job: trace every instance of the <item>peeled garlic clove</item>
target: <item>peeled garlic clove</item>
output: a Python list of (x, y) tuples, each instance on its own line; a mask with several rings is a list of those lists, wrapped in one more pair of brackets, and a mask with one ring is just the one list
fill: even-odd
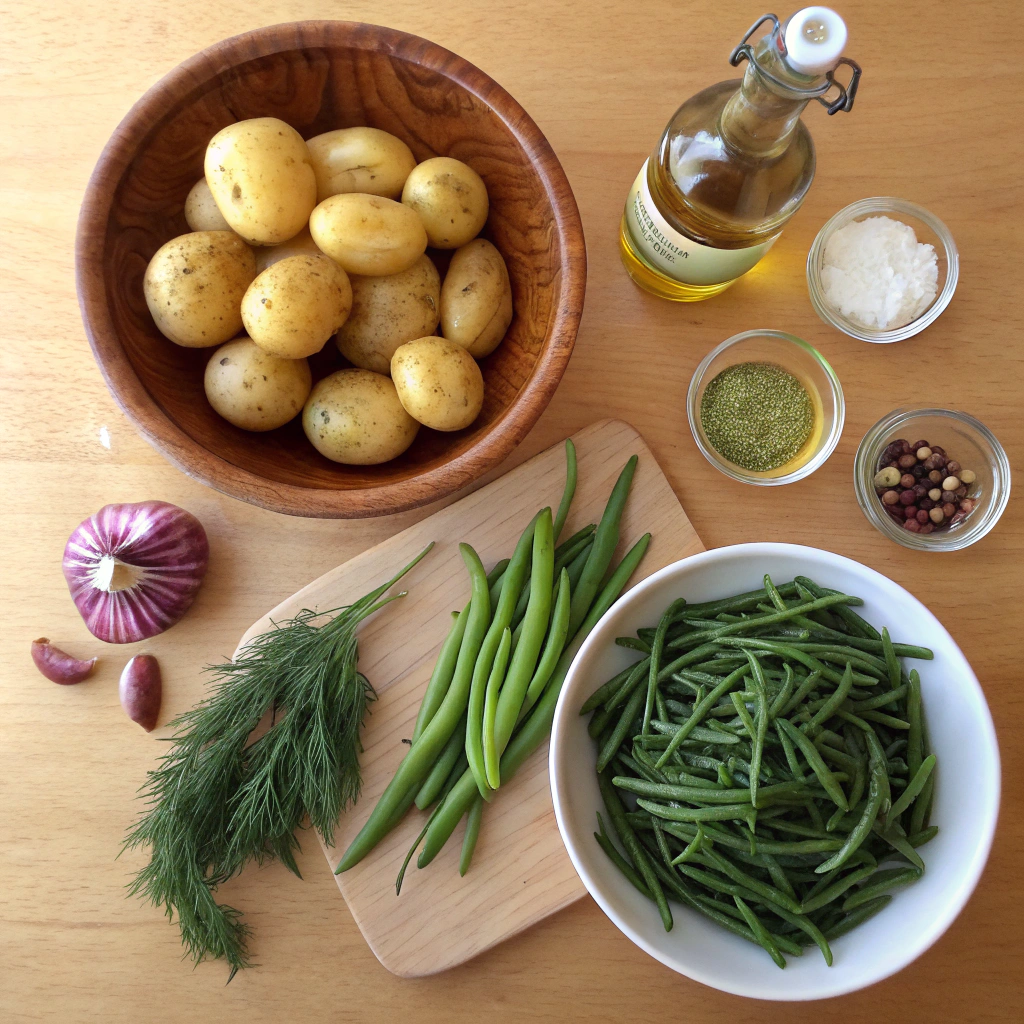
[(148, 732), (155, 728), (159, 715), (162, 697), (162, 682), (160, 669), (155, 656), (143, 654), (133, 657), (127, 664), (122, 672), (119, 683), (119, 696), (122, 707), (130, 718)]
[(147, 639), (168, 629), (182, 617), (193, 602), (208, 567), (209, 547), (204, 527), (191, 513), (165, 501), (106, 505), (74, 530), (66, 545), (62, 568), (75, 604), (90, 631), (101, 640), (113, 643), (127, 643)]
[(76, 684), (88, 678), (94, 670), (98, 658), (86, 660), (77, 659), (51, 644), (47, 637), (33, 640), (31, 650), (33, 661), (42, 675), (52, 682), (64, 685)]

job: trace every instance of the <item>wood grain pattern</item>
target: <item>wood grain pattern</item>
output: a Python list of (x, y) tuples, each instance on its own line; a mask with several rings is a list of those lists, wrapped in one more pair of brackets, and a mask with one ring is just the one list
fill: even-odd
[[(295, 515), (351, 518), (394, 513), (435, 500), (470, 483), (505, 458), (529, 431), (553, 394), (571, 354), (582, 309), (586, 272), (585, 250), (578, 210), (562, 169), (540, 130), (512, 97), (479, 69), (428, 40), (375, 25), (321, 21), (280, 25), (225, 40), (187, 60), (146, 93), (118, 126), (99, 160), (84, 197), (77, 238), (76, 263), (81, 309), (92, 347), (113, 395), (149, 441), (184, 471), (229, 494), (266, 508)], [(504, 342), (483, 363), (485, 403), (474, 425), (452, 434), (422, 428), (408, 452), (386, 464), (368, 467), (342, 466), (323, 458), (306, 439), (299, 419), (273, 431), (257, 435), (226, 424), (205, 401), (202, 375), (210, 352), (174, 346), (155, 329), (143, 296), (142, 279), (151, 256), (165, 241), (189, 230), (183, 216), (184, 198), (202, 173), (206, 144), (218, 130), (236, 121), (257, 116), (278, 116), (307, 138), (335, 128), (366, 125), (385, 130), (406, 141), (419, 161), (442, 154), (465, 161), (481, 175), (489, 191), (490, 213), (484, 233), (502, 252), (510, 274), (515, 315)], [(347, 364), (330, 341), (311, 362), (316, 380)]]
[[(1024, 891), (1019, 864), (1024, 841), (1024, 632), (1021, 628), (1024, 528), (1020, 481), (996, 530), (969, 550), (940, 557), (904, 550), (878, 534), (857, 510), (852, 489), (853, 454), (863, 433), (886, 412), (910, 402), (954, 403), (983, 420), (1004, 444), (1015, 473), (1024, 465), (1024, 279), (1015, 271), (1024, 215), (1024, 139), (1010, 98), (1024, 92), (1024, 68), (1012, 45), (998, 45), (998, 26), (1016, 25), (1019, 5), (1008, 0), (965, 0), (954, 8), (931, 0), (842, 0), (852, 55), (866, 69), (854, 112), (830, 118), (815, 104), (805, 113), (819, 160), (815, 184), (761, 268), (713, 300), (682, 307), (639, 293), (620, 266), (615, 237), (628, 187), (677, 105), (700, 88), (737, 74), (727, 57), (747, 27), (768, 8), (763, 0), (590, 0), (495, 2), (491, 0), (261, 0), (78, 0), (75, 4), (2, 0), (0, 247), (0, 744), (0, 1019), (21, 1024), (372, 1022), (395, 1019), (420, 1024), (506, 1024), (612, 1021), (757, 1024), (1015, 1024), (1024, 998)], [(124, 887), (143, 857), (115, 854), (136, 809), (135, 791), (163, 748), (167, 720), (201, 700), (208, 684), (202, 666), (227, 657), (248, 625), (306, 583), (438, 510), (438, 504), (387, 518), (342, 521), (283, 517), (222, 495), (179, 472), (150, 446), (115, 405), (89, 349), (76, 299), (73, 260), (75, 225), (84, 191), (101, 149), (136, 97), (193, 53), (257, 25), (333, 15), (386, 24), (436, 41), (482, 68), (522, 103), (552, 143), (579, 203), (589, 251), (586, 307), (571, 362), (545, 414), (499, 471), (505, 471), (603, 416), (627, 420), (641, 432), (706, 546), (772, 540), (812, 544), (855, 558), (907, 587), (939, 617), (973, 665), (994, 714), (1004, 768), (1004, 808), (988, 867), (968, 906), (943, 938), (916, 963), (872, 988), (826, 1003), (770, 1004), (724, 995), (676, 975), (629, 942), (588, 897), (456, 969), (424, 979), (400, 979), (380, 966), (343, 902), (312, 836), (303, 839), (300, 883), (280, 865), (246, 872), (223, 891), (251, 922), (257, 969), (227, 980), (223, 965), (182, 962), (179, 936), (160, 911), (125, 898)], [(846, 427), (835, 454), (809, 479), (782, 488), (754, 488), (727, 480), (701, 457), (687, 427), (684, 393), (698, 362), (723, 339), (756, 326), (789, 331), (819, 348), (840, 377), (847, 403)], [(882, 193), (920, 202), (949, 225), (961, 254), (961, 278), (950, 308), (921, 336), (896, 345), (861, 344), (826, 327), (810, 308), (803, 271), (808, 248), (827, 217), (854, 200)], [(76, 524), (107, 502), (159, 498), (187, 507), (203, 521), (211, 540), (210, 573), (189, 616), (151, 643), (118, 652), (90, 637), (70, 601), (59, 567), (65, 541)], [(126, 721), (115, 695), (123, 661), (145, 650), (159, 657), (164, 677), (163, 725), (151, 736)], [(42, 634), (81, 657), (100, 656), (96, 676), (77, 687), (53, 687), (31, 666), (29, 643)]]
[[(238, 646), (304, 608), (327, 609), (353, 602), (433, 541), (437, 545), (407, 581), (409, 600), (376, 617), (360, 631), (360, 668), (379, 691), (363, 736), (363, 793), (359, 803), (341, 818), (333, 849), (324, 850), (332, 869), (367, 817), (407, 749), (401, 740), (411, 735), (424, 689), (450, 621), (450, 611), (465, 604), (469, 586), (458, 550), (460, 540), (472, 544), (488, 568), (511, 553), (527, 521), (545, 503), (556, 509), (564, 482), (564, 448), (560, 443), (467, 497), (336, 568), (280, 604), (249, 629)], [(350, 911), (377, 957), (390, 971), (404, 977), (424, 976), (456, 966), (586, 895), (565, 851), (554, 820), (549, 789), (546, 743), (499, 792), (488, 808), (471, 869), (464, 879), (458, 873), (461, 828), (428, 870), (409, 869), (400, 897), (395, 895), (395, 877), (426, 816), (414, 810), (364, 861), (336, 879)], [(598, 519), (617, 476), (631, 454), (641, 456), (623, 522), (618, 558), (645, 532), (653, 533), (653, 542), (633, 582), (678, 559), (705, 550), (656, 462), (637, 432), (623, 422), (604, 421), (574, 435), (579, 461), (579, 484), (564, 537)]]

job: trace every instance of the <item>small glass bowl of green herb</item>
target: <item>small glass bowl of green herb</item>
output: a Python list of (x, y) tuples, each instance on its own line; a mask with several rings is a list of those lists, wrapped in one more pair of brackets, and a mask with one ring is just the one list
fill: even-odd
[(839, 380), (827, 361), (808, 343), (792, 335), (774, 330), (752, 330), (733, 336), (715, 348), (701, 361), (691, 380), (687, 397), (688, 420), (696, 443), (709, 462), (730, 478), (758, 486), (775, 486), (803, 479), (824, 463), (837, 446), (844, 424), (845, 404)]

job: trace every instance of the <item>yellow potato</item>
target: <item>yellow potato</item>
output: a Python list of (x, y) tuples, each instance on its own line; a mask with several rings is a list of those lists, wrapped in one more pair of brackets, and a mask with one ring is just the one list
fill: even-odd
[(416, 211), (423, 223), (431, 246), (446, 249), (455, 249), (467, 243), (479, 233), (487, 219), (489, 204), (486, 188), (480, 176), (466, 164), (452, 158), (438, 157), (423, 162), (416, 166), (406, 180), (402, 194), (402, 203)]
[(321, 202), (333, 195), (344, 193), (362, 193), (394, 198), (400, 196), (406, 179), (417, 162), (406, 144), (390, 133), (369, 127), (355, 127), (327, 132), (307, 140), (317, 183), (317, 203)]
[(184, 216), (189, 227), (194, 231), (210, 231), (231, 230), (230, 226), (217, 206), (205, 177), (198, 180), (189, 192), (184, 205)]
[(333, 196), (323, 201), (313, 210), (309, 224), (312, 237), (319, 248), (351, 274), (378, 276), (396, 274), (408, 269), (427, 248), (427, 235), (420, 218), (410, 208), (387, 198), (359, 193), (349, 193)]
[(312, 239), (307, 226), (297, 235), (288, 241), (275, 246), (265, 246), (254, 249), (257, 273), (261, 273), (270, 266), (290, 256), (299, 255), (324, 255)]
[(249, 246), (237, 235), (228, 231), (200, 231), (182, 235), (164, 244), (152, 257), (144, 277), (144, 293), (147, 304), (158, 329), (170, 340), (183, 347), (202, 348), (220, 344), (236, 335), (242, 327), (240, 304), (245, 293), (255, 276), (255, 257)]
[(424, 337), (402, 345), (394, 354), (391, 365), (392, 377), (403, 407), (417, 421), (438, 431), (455, 431), (469, 426), (477, 417), (482, 407), (484, 392), (483, 378), (477, 363), (461, 345), (440, 337)]
[(296, 255), (280, 260), (258, 275), (246, 291), (241, 303), (241, 317), (248, 335), (265, 351), (286, 358), (298, 359), (317, 353), (347, 318), (352, 302), (352, 290), (345, 271), (325, 255)]
[(267, 353), (247, 337), (239, 337), (220, 347), (209, 360), (204, 377), (205, 392), (211, 405), (219, 415), (237, 427), (250, 431), (267, 431), (282, 426), (300, 413), (312, 387), (312, 376), (306, 359), (286, 359)]
[(253, 245), (274, 245), (294, 237), (305, 226), (316, 203), (316, 182), (308, 149), (298, 132), (277, 118), (261, 117), (242, 121), (224, 128), (211, 139), (206, 152), (204, 166), (205, 176), (217, 205), (231, 228)]
[(334, 373), (319, 382), (311, 393), (303, 411), (303, 427), (308, 438), (321, 454), (333, 461), (351, 465), (374, 465), (388, 461), (402, 454), (412, 443), (420, 426), (403, 408), (393, 383), (388, 377), (361, 369), (346, 369)]
[(440, 307), (443, 336), (463, 346), (475, 358), (480, 359), (490, 354), (505, 336), (513, 315), (510, 281), (505, 263), (499, 251), (487, 240), (478, 238), (458, 249), (453, 256), (441, 290)]
[(425, 253), (409, 269), (398, 274), (381, 277), (367, 277), (353, 276), (351, 280), (353, 298), (351, 314), (334, 339), (343, 356), (356, 366), (389, 375), (391, 358), (398, 347), (407, 342), (433, 333), (439, 323), (440, 279), (436, 267)]

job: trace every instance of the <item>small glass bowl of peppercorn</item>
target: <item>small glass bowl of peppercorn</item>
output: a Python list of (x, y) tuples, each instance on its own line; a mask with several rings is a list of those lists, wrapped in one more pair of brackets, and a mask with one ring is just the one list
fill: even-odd
[(864, 437), (855, 456), (854, 477), (857, 500), (869, 522), (891, 539), (911, 549), (953, 551), (970, 546), (991, 530), (1003, 512), (1010, 494), (1010, 468), (1006, 453), (994, 435), (980, 421), (962, 412), (922, 407), (897, 409), (876, 423)]
[(777, 486), (805, 478), (826, 461), (838, 443), (844, 423), (845, 405), (839, 380), (825, 359), (808, 343), (792, 335), (772, 330), (752, 330), (731, 337), (703, 358), (692, 377), (687, 396), (688, 421), (696, 443), (709, 462), (733, 480), (760, 486)]

